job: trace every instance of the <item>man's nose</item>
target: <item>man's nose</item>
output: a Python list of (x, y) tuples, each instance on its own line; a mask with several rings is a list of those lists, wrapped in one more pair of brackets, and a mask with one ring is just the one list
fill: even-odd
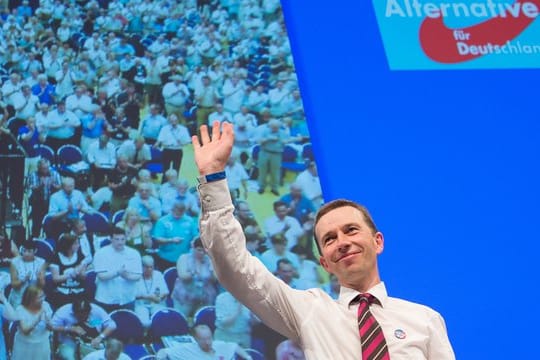
[(339, 252), (340, 251), (347, 251), (350, 246), (350, 241), (348, 237), (344, 234), (343, 233), (339, 233), (337, 237), (337, 243)]

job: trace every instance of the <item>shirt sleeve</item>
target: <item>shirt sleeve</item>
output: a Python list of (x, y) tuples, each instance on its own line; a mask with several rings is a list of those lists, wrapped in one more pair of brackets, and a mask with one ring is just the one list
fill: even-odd
[(54, 327), (66, 326), (67, 322), (66, 323), (67, 314), (69, 310), (70, 305), (66, 305), (68, 306), (63, 306), (58, 309), (54, 314), (52, 318), (51, 322)]
[(277, 278), (255, 257), (248, 252), (245, 245), (245, 238), (241, 226), (233, 214), (234, 208), (232, 204), (226, 180), (222, 180), (200, 185), (199, 189), (202, 206), (202, 212), (200, 221), (201, 239), (212, 260), (215, 272), (222, 285), (235, 297), (249, 308), (269, 326), (286, 337), (293, 339), (299, 339), (299, 331), (303, 316), (310, 310), (298, 304), (304, 304), (315, 295), (307, 291), (301, 291), (293, 289)]
[(427, 359), (455, 360), (455, 356), (447, 334), (446, 326), (444, 320), (440, 314), (435, 311), (430, 320), (429, 326), (429, 330), (431, 335), (429, 338), (429, 343), (427, 343), (428, 353)]

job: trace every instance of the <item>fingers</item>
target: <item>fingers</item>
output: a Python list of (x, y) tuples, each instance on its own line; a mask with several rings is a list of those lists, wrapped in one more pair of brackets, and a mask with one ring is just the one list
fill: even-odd
[(221, 136), (220, 127), (220, 122), (218, 121), (214, 121), (212, 125), (212, 140), (219, 140)]
[(196, 148), (200, 147), (201, 145), (199, 141), (199, 139), (197, 135), (193, 135), (191, 138), (192, 141), (192, 145)]
[(208, 126), (206, 125), (202, 125), (200, 128), (201, 144), (204, 145), (210, 142), (211, 141), (210, 138), (208, 131)]
[(233, 134), (233, 124), (228, 122), (224, 122), (222, 125), (222, 130), (223, 134), (228, 136)]

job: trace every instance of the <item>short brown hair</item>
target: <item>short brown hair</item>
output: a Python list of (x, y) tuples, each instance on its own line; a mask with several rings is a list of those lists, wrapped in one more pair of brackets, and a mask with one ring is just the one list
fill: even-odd
[(323, 216), (327, 214), (333, 210), (343, 207), (352, 207), (360, 211), (362, 214), (366, 223), (373, 233), (379, 232), (371, 215), (366, 207), (355, 202), (350, 200), (344, 199), (337, 199), (323, 205), (318, 211), (315, 218), (315, 222), (313, 228), (314, 238), (319, 254), (322, 254), (322, 250), (318, 241), (315, 230), (318, 223)]

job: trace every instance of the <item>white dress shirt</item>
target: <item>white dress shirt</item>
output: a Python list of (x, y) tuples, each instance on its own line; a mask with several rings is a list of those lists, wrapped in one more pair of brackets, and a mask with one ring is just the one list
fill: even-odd
[[(292, 289), (269, 272), (262, 263), (248, 252), (245, 246), (245, 238), (240, 225), (233, 215), (234, 208), (231, 202), (226, 180), (199, 185), (200, 198), (202, 203), (202, 212), (200, 220), (201, 238), (212, 259), (215, 272), (221, 284), (269, 326), (300, 345), (307, 359), (361, 359), (361, 346), (357, 321), (357, 305), (348, 305), (358, 292), (342, 287), (339, 299), (335, 301), (322, 289), (298, 290)], [(380, 300), (381, 305), (372, 305), (371, 310), (383, 329), (390, 355), (391, 360), (420, 360), (424, 359), (439, 360), (456, 359), (447, 335), (444, 321), (440, 314), (426, 306), (387, 296), (384, 284), (380, 283), (368, 291)]]

